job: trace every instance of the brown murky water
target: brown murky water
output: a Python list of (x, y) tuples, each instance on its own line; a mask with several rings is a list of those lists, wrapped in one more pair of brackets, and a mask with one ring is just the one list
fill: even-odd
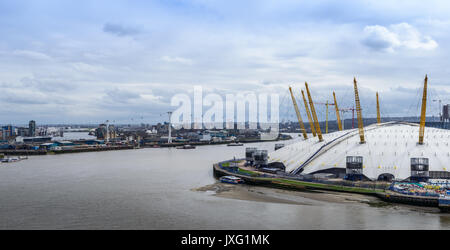
[[(450, 229), (450, 215), (431, 210), (404, 206), (378, 206), (376, 199), (364, 196), (326, 193), (303, 193), (250, 186), (232, 186), (217, 183), (212, 174), (212, 164), (221, 160), (244, 156), (245, 147), (228, 147), (224, 145), (199, 147), (195, 150), (157, 149), (146, 149), (123, 151), (101, 152), (34, 157), (17, 163), (7, 164), (0, 164), (0, 229)], [(259, 143), (250, 145), (272, 150), (275, 143)]]

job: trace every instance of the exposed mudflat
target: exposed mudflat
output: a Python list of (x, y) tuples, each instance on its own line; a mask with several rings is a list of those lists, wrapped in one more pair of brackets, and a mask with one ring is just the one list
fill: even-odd
[(387, 203), (375, 197), (361, 194), (335, 192), (331, 191), (295, 191), (247, 185), (234, 185), (217, 182), (217, 183), (198, 188), (192, 189), (192, 191), (203, 192), (207, 192), (217, 197), (241, 200), (261, 202), (277, 203), (295, 205), (321, 205), (329, 203), (346, 204), (366, 204), (367, 206), (398, 210), (405, 210), (430, 213), (439, 213), (439, 209), (430, 207), (421, 207), (408, 205)]
[(207, 192), (213, 192), (213, 195), (218, 197), (252, 201), (267, 202), (301, 205), (313, 205), (322, 202), (347, 203), (356, 203), (379, 204), (381, 201), (374, 197), (356, 194), (323, 191), (305, 192), (285, 190), (254, 186), (246, 185), (236, 185), (220, 183), (216, 183), (214, 184), (194, 189), (192, 191)]

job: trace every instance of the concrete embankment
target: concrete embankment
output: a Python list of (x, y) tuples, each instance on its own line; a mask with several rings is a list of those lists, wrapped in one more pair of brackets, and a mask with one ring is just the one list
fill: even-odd
[(0, 154), (1, 154), (9, 156), (17, 156), (34, 155), (46, 155), (47, 153), (47, 151), (45, 150), (0, 150)]
[[(174, 147), (188, 145), (198, 146), (217, 145), (221, 145), (233, 143), (233, 141), (220, 141), (216, 142), (184, 142), (164, 143), (156, 143), (150, 144), (152, 143), (147, 143), (141, 147), (152, 147), (156, 146), (163, 147)], [(279, 139), (270, 140), (250, 139), (242, 139), (238, 141), (241, 143), (256, 143), (267, 142), (284, 141), (292, 138), (282, 139), (284, 138), (277, 138)]]
[(379, 192), (382, 193), (385, 191), (382, 189), (375, 189), (359, 187), (351, 187), (340, 185), (335, 185), (320, 183), (311, 182), (289, 179), (282, 178), (264, 177), (251, 176), (234, 173), (228, 171), (220, 167), (219, 164), (214, 164), (213, 168), (214, 170), (214, 174), (218, 179), (222, 176), (231, 175), (236, 176), (241, 178), (248, 184), (255, 185), (259, 185), (276, 188), (304, 191), (307, 190), (322, 190), (344, 192), (363, 194), (370, 195), (375, 195)]
[(66, 149), (58, 150), (1, 150), (0, 153), (1, 154), (9, 156), (15, 156), (36, 155), (59, 154), (73, 153), (92, 152), (102, 151), (123, 150), (127, 150), (136, 148), (132, 145), (123, 145), (121, 146), (113, 146), (101, 147), (79, 148)]
[(387, 202), (396, 203), (419, 206), (434, 207), (439, 207), (439, 204), (438, 197), (425, 197), (414, 195), (416, 196), (408, 195), (404, 195), (388, 191), (389, 192), (383, 193), (378, 193), (377, 196), (382, 200)]
[(49, 151), (49, 153), (54, 154), (60, 154), (73, 153), (92, 152), (104, 151), (123, 150), (127, 150), (136, 148), (132, 145), (127, 145), (125, 146), (113, 146), (103, 147), (87, 148), (83, 148), (65, 149), (61, 150)]

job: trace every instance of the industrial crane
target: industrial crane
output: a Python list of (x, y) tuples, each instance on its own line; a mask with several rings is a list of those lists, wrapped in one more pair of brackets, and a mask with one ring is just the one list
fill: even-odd
[(331, 104), (327, 101), (326, 103), (316, 102), (313, 103), (316, 104), (325, 105), (326, 107), (326, 129), (325, 134), (328, 134), (328, 121), (329, 111), (329, 107), (330, 105), (333, 106), (336, 104)]
[(439, 104), (439, 118), (441, 122), (443, 120), (443, 116), (441, 112), (442, 110), (441, 106), (442, 104), (442, 100), (438, 99), (435, 99), (431, 101), (434, 102), (438, 102)]
[[(350, 108), (346, 108), (340, 109), (338, 110), (343, 114), (347, 112), (352, 112), (352, 129), (356, 128), (354, 126), (355, 114), (355, 110), (357, 110), (353, 107)], [(344, 123), (345, 125), (345, 121), (344, 119)]]

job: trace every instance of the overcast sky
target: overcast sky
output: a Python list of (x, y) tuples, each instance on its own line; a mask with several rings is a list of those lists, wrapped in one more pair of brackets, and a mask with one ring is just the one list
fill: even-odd
[[(292, 86), (298, 98), (305, 81), (309, 82), (315, 102), (332, 101), (332, 91), (336, 91), (341, 108), (354, 106), (352, 79), (355, 75), (358, 79), (364, 116), (375, 116), (375, 91), (379, 91), (383, 116), (419, 115), (421, 91), (425, 74), (429, 75), (429, 115), (438, 113), (438, 104), (431, 99), (450, 102), (450, 4), (446, 1), (367, 1), (231, 0), (153, 0), (120, 1), (116, 0), (7, 0), (0, 3), (0, 123), (27, 123), (31, 118), (40, 123), (99, 123), (108, 120), (124, 123), (150, 123), (167, 120), (165, 112), (176, 109), (170, 106), (171, 96), (180, 93), (192, 93), (194, 85), (201, 85), (205, 91), (221, 94), (236, 94), (241, 91), (280, 93), (281, 118), (293, 119), (295, 114), (287, 95), (288, 85)], [(324, 116), (324, 107), (316, 107), (322, 120)]]

